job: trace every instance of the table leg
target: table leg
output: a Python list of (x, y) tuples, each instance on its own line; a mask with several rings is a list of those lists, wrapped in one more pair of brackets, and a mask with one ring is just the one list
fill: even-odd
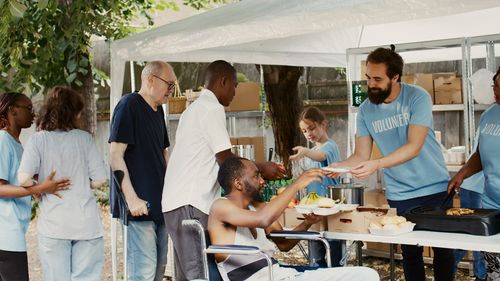
[(358, 266), (362, 266), (363, 264), (362, 256), (362, 252), (363, 242), (361, 241), (356, 241), (356, 254)]
[(390, 280), (393, 281), (395, 280), (395, 261), (394, 263), (395, 257), (395, 244), (389, 244), (390, 250)]

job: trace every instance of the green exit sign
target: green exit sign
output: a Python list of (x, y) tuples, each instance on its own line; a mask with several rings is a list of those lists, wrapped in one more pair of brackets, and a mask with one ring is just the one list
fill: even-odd
[(352, 106), (354, 106), (359, 107), (363, 101), (367, 98), (368, 94), (368, 89), (367, 82), (366, 80), (362, 80), (360, 81), (353, 81), (351, 85), (352, 87), (352, 102), (353, 100)]

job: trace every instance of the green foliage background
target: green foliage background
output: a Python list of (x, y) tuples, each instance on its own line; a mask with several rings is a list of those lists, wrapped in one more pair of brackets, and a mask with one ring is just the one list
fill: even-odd
[[(145, 17), (151, 27), (153, 23), (151, 15), (154, 11), (167, 9), (178, 10), (177, 4), (173, 1), (157, 0), (46, 0), (0, 0), (0, 58), (0, 91), (21, 91), (25, 90), (29, 93), (37, 93), (41, 90), (57, 85), (68, 85), (74, 88), (81, 87), (85, 78), (91, 76), (96, 80), (108, 79), (103, 72), (91, 68), (90, 61), (91, 38), (95, 36), (107, 39), (119, 39), (148, 27), (135, 28), (131, 26), (132, 20), (138, 17)], [(214, 5), (229, 2), (226, 0), (185, 0), (183, 4), (199, 9), (209, 9)]]

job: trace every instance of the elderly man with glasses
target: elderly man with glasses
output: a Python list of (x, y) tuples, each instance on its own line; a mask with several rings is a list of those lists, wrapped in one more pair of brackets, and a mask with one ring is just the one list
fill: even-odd
[[(167, 102), (177, 83), (175, 74), (171, 66), (164, 62), (154, 61), (147, 64), (143, 70), (141, 76), (142, 85), (139, 91), (124, 96), (116, 106), (111, 123), (109, 142), (111, 143), (110, 152), (112, 170), (124, 170), (124, 178), (122, 184), (122, 189), (132, 216), (128, 229), (128, 268), (127, 272), (128, 280), (135, 281), (139, 280), (162, 281), (167, 259), (167, 244), (168, 238), (161, 210), (161, 200), (164, 183), (164, 177), (169, 156), (168, 150), (169, 142), (162, 104)], [(111, 206), (114, 217), (119, 217), (115, 198), (111, 198)]]

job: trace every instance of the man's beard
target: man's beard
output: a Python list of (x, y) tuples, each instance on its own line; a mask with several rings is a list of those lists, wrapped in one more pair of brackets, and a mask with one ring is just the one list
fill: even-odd
[(384, 90), (380, 88), (368, 88), (368, 97), (371, 102), (377, 105), (382, 103), (388, 98), (391, 93), (392, 88), (392, 84), (390, 82), (387, 87), (388, 88)]
[(254, 187), (249, 183), (246, 181), (244, 181), (245, 187), (245, 191), (248, 193), (250, 193), (252, 198), (252, 202), (263, 202), (265, 201), (263, 196), (260, 191), (260, 188), (258, 187)]

